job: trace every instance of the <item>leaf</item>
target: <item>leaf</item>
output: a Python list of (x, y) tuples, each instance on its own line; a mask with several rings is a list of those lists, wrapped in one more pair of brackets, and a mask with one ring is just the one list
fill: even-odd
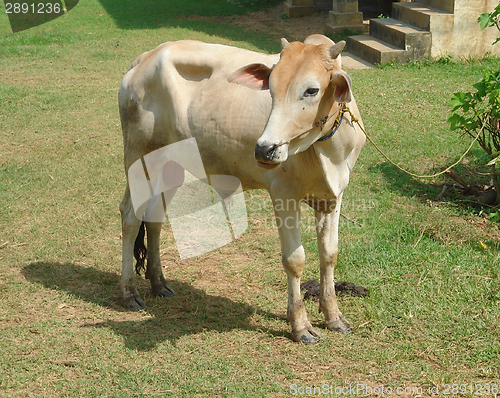
[(500, 89), (494, 89), (490, 94), (489, 102), (493, 105), (496, 101), (497, 103), (500, 97)]
[(484, 80), (484, 79), (479, 82), (474, 84), (473, 87), (477, 89), (475, 90), (478, 90), (478, 94), (482, 97), (485, 96), (487, 91), (488, 87)]
[(462, 116), (458, 114), (454, 113), (448, 120), (448, 121), (450, 124), (450, 128), (452, 131), (463, 128), (466, 124), (466, 119)]
[(453, 111), (463, 106), (465, 97), (465, 93), (461, 92), (458, 92), (453, 94), (449, 104), (454, 107), (453, 110)]
[(489, 248), (489, 246), (482, 241), (478, 241), (477, 244), (482, 250), (488, 250)]
[(481, 30), (485, 29), (491, 23), (493, 23), (493, 20), (490, 14), (488, 13), (484, 13), (479, 16), (478, 21), (480, 24), (480, 26)]

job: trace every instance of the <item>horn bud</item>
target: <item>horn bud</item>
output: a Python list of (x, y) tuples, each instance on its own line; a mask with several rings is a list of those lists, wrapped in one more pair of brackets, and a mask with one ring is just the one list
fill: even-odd
[(329, 48), (330, 55), (332, 59), (336, 59), (340, 54), (343, 50), (346, 44), (346, 42), (342, 40), (337, 43)]

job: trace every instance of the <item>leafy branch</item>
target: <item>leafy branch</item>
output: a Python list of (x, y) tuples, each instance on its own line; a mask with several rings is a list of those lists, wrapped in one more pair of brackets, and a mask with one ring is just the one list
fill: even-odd
[(450, 103), (453, 107), (452, 112), (454, 112), (448, 120), (452, 131), (461, 130), (470, 136), (475, 138), (479, 129), (484, 125), (482, 133), (478, 139), (479, 144), (490, 157), (500, 157), (500, 119), (500, 71), (493, 71), (485, 70), (481, 81), (472, 86), (477, 90), (474, 92), (458, 92), (453, 94)]
[[(448, 121), (453, 132), (459, 130), (477, 140), (481, 147), (488, 155), (490, 160), (487, 164), (491, 169), (491, 173), (497, 196), (497, 203), (500, 203), (500, 181), (498, 168), (500, 164), (500, 70), (495, 71), (485, 70), (481, 81), (473, 85), (475, 92), (458, 92), (453, 94), (450, 104), (453, 108), (451, 116)], [(478, 19), (481, 29), (495, 26), (500, 33), (500, 2), (491, 13), (482, 13)], [(492, 45), (500, 41), (499, 36)]]
[[(493, 12), (489, 13), (484, 13), (479, 16), (478, 21), (480, 24), (480, 28), (483, 30), (488, 27), (496, 27), (500, 32), (500, 4), (495, 7), (495, 8)], [(500, 42), (500, 37), (498, 38), (497, 38), (493, 44), (496, 44), (499, 40)]]

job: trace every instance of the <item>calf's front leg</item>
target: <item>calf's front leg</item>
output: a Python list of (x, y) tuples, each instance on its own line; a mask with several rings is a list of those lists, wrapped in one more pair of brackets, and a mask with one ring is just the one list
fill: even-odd
[(290, 322), (292, 330), (292, 340), (309, 344), (315, 344), (321, 336), (312, 326), (308, 320), (306, 310), (303, 303), (300, 288), (300, 281), (304, 267), (305, 261), (304, 249), (301, 243), (300, 226), (300, 210), (299, 201), (296, 202), (298, 209), (281, 209), (283, 203), (278, 200), (273, 200), (275, 210), (275, 214), (281, 243), (282, 261), (287, 278), (288, 288), (287, 320)]
[(326, 326), (331, 330), (342, 332), (350, 332), (351, 326), (339, 310), (335, 291), (334, 276), (334, 267), (337, 259), (338, 251), (338, 228), (342, 195), (338, 196), (335, 206), (334, 211), (330, 213), (326, 213), (319, 211), (315, 211), (316, 222), (317, 238), (320, 262), (320, 302), (319, 307), (320, 311), (324, 313)]

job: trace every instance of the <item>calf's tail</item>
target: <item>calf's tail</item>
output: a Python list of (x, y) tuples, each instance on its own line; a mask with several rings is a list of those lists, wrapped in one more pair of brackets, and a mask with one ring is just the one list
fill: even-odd
[(146, 223), (142, 222), (137, 236), (134, 245), (134, 256), (136, 260), (136, 264), (135, 269), (137, 275), (140, 275), (142, 270), (145, 270), (145, 263), (147, 255), (147, 249), (144, 242), (145, 238), (145, 224)]

